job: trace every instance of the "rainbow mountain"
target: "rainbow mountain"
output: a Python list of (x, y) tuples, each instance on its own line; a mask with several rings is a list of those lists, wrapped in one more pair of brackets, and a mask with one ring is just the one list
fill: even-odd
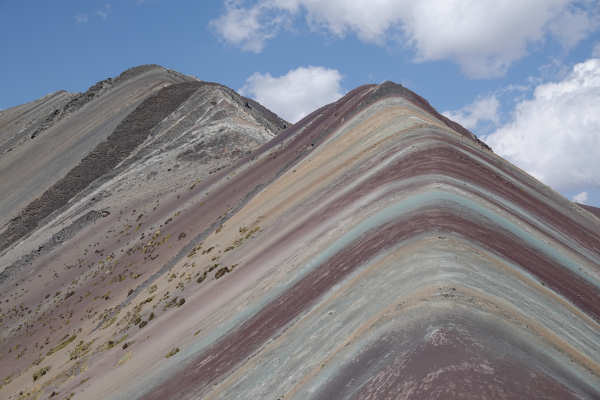
[[(393, 82), (361, 86), (292, 125), (227, 88), (150, 65), (111, 83), (98, 96), (48, 128), (45, 114), (6, 130), (6, 111), (0, 113), (1, 140), (20, 145), (0, 157), (0, 164), (12, 162), (10, 190), (20, 194), (0, 201), (5, 216), (0, 237), (2, 274), (0, 368), (2, 398), (163, 399), (442, 399), (600, 398), (600, 220), (598, 209), (576, 205), (501, 158), (467, 129), (437, 113), (424, 98)], [(34, 156), (44, 150), (42, 139), (56, 147), (48, 164)], [(86, 143), (59, 162), (65, 143)], [(67, 128), (79, 121), (99, 127), (84, 131)], [(20, 152), (37, 161), (35, 169), (18, 161)], [(63, 93), (41, 102), (71, 101)], [(43, 185), (29, 183), (43, 173)], [(41, 135), (29, 134), (42, 126)]]

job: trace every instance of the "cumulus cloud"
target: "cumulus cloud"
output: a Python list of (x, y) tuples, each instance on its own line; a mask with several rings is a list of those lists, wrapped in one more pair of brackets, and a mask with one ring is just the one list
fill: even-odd
[(327, 0), (258, 0), (250, 2), (238, 0), (227, 0), (225, 13), (210, 24), (225, 41), (249, 51), (261, 52), (268, 40), (276, 36), (283, 25), (302, 15), (311, 30), (326, 32), (336, 37), (354, 34), (362, 41), (379, 44), (399, 39), (415, 50), (415, 61), (451, 60), (457, 63), (467, 75), (476, 78), (501, 76), (513, 62), (525, 56), (530, 45), (542, 43), (548, 37), (553, 37), (567, 48), (573, 46), (598, 27), (597, 7), (592, 0), (478, 0), (422, 0), (418, 1), (406, 0)]
[(531, 98), (519, 102), (516, 106), (511, 121), (501, 127), (484, 140), (500, 155), (506, 158), (542, 181), (558, 190), (581, 190), (600, 187), (600, 111), (600, 59), (590, 59), (582, 63), (576, 64), (565, 78), (559, 81), (541, 84), (536, 87)]
[[(541, 42), (550, 34), (566, 45), (572, 46), (593, 28), (592, 17), (575, 7), (576, 1), (560, 0), (530, 0), (525, 2), (517, 0), (494, 1), (496, 0), (474, 2), (466, 0), (455, 1), (433, 0), (416, 2), (411, 19), (406, 22), (404, 28), (416, 49), (418, 59), (423, 61), (449, 59), (458, 63), (466, 75), (476, 78), (483, 78), (503, 75), (511, 64), (527, 54), (528, 45)], [(579, 28), (575, 28), (574, 24), (580, 24)], [(562, 28), (554, 28), (558, 25)]]
[(482, 123), (489, 122), (495, 125), (499, 124), (499, 115), (498, 113), (500, 104), (495, 95), (488, 95), (490, 96), (479, 98), (472, 103), (458, 110), (443, 112), (443, 115), (459, 123), (466, 128), (473, 131), (476, 128)]
[(574, 196), (573, 195), (572, 201), (575, 202), (582, 204), (587, 204), (588, 198), (588, 193), (584, 191), (579, 193)]
[(281, 13), (266, 2), (260, 2), (251, 7), (247, 8), (242, 7), (239, 0), (225, 0), (226, 12), (218, 18), (210, 22), (211, 28), (221, 37), (226, 41), (241, 48), (246, 51), (260, 53), (265, 47), (266, 41), (274, 37), (282, 27), (286, 25), (289, 20), (288, 15)]
[(294, 123), (319, 107), (339, 99), (342, 95), (342, 90), (340, 84), (342, 76), (338, 70), (321, 67), (310, 66), (296, 68), (281, 76), (275, 78), (268, 73), (255, 73), (246, 80), (245, 84), (240, 90), (241, 94), (253, 98), (285, 119)]

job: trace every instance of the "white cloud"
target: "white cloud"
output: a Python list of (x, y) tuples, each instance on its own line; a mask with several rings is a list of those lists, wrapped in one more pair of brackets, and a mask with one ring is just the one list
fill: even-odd
[(573, 195), (572, 201), (575, 202), (582, 204), (587, 204), (588, 198), (588, 193), (584, 191), (579, 193), (574, 196)]
[[(477, 78), (499, 76), (503, 75), (512, 63), (526, 55), (529, 45), (542, 42), (550, 33), (565, 45), (574, 45), (583, 33), (587, 32), (592, 23), (585, 20), (588, 16), (572, 7), (577, 2), (569, 0), (529, 0), (479, 1), (459, 0), (455, 1), (435, 0), (417, 1), (412, 12), (411, 18), (406, 21), (404, 29), (416, 48), (418, 59), (423, 61), (449, 59), (459, 64), (466, 75)], [(586, 22), (586, 28), (576, 29), (571, 25)], [(551, 29), (559, 23), (562, 28)], [(578, 18), (568, 18), (575, 14)]]
[(239, 90), (241, 94), (254, 98), (263, 105), (287, 120), (294, 123), (319, 107), (339, 99), (343, 95), (340, 83), (342, 76), (338, 70), (321, 67), (309, 66), (307, 67), (299, 67), (279, 77), (274, 77), (269, 74), (255, 73), (247, 79), (245, 85)]
[(571, 7), (567, 9), (556, 18), (550, 26), (550, 30), (564, 47), (569, 48), (575, 45), (598, 27), (599, 20), (598, 18), (598, 14), (591, 14), (580, 8)]
[(576, 64), (565, 78), (559, 81), (541, 84), (536, 87), (532, 98), (522, 101), (517, 104), (511, 121), (486, 138), (486, 142), (500, 155), (506, 158), (542, 181), (558, 190), (580, 190), (600, 187), (600, 87), (600, 59), (590, 59), (585, 62)]
[(302, 15), (312, 30), (323, 30), (336, 37), (343, 37), (348, 34), (356, 34), (361, 41), (380, 44), (399, 39), (415, 50), (415, 61), (451, 60), (457, 63), (467, 75), (477, 78), (501, 76), (513, 62), (525, 56), (530, 45), (543, 43), (549, 35), (569, 49), (599, 26), (594, 0), (451, 0), (379, 0), (375, 1), (369, 0), (259, 0), (248, 2), (237, 0), (226, 0), (226, 12), (210, 24), (223, 39), (248, 51), (261, 52), (268, 40), (272, 38), (295, 17)]
[(109, 3), (105, 4), (103, 8), (97, 11), (96, 10), (96, 14), (104, 20), (106, 20), (108, 17), (110, 13), (111, 9), (111, 4), (107, 4)]
[(474, 129), (483, 122), (490, 122), (496, 125), (499, 123), (499, 119), (498, 110), (500, 105), (498, 99), (493, 95), (490, 96), (479, 98), (472, 103), (458, 110), (444, 112), (443, 114), (447, 117), (459, 123), (466, 128), (470, 130)]
[(82, 23), (87, 23), (88, 21), (88, 15), (86, 14), (78, 14), (74, 16), (76, 22), (81, 24)]
[(275, 12), (275, 10), (267, 4), (260, 2), (252, 7), (248, 8), (242, 7), (240, 1), (232, 0), (225, 0), (226, 13), (214, 20), (210, 21), (211, 28), (215, 30), (217, 34), (230, 43), (240, 47), (246, 51), (260, 53), (263, 49), (267, 40), (273, 38), (282, 27), (286, 26), (289, 20), (287, 15)]

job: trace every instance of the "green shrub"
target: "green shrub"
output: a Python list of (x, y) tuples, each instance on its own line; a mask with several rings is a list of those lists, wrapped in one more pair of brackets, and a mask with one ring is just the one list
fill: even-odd
[(47, 352), (47, 356), (49, 356), (61, 350), (67, 346), (76, 339), (77, 335), (73, 335), (69, 337), (67, 334), (63, 340), (63, 341), (53, 348), (51, 349)]
[(176, 347), (172, 349), (166, 354), (165, 358), (169, 358), (171, 357), (180, 351), (181, 350), (177, 347)]
[(33, 377), (34, 382), (43, 376), (50, 370), (50, 366), (46, 366), (34, 372)]

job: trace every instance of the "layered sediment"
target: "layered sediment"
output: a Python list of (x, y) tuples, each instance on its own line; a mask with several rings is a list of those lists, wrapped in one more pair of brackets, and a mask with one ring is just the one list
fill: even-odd
[[(597, 399), (600, 395), (600, 224), (594, 209), (574, 204), (501, 158), (467, 130), (437, 113), (424, 99), (398, 84), (363, 85), (276, 135), (287, 123), (221, 85), (183, 82), (180, 88), (194, 88), (105, 174), (72, 199), (75, 204), (58, 213), (2, 258), (7, 260), (34, 250), (90, 210), (108, 211), (31, 260), (4, 281), (1, 374), (11, 377), (1, 390), (11, 395), (24, 388), (33, 396), (72, 393), (83, 398), (203, 399), (556, 398)], [(179, 90), (176, 84), (157, 93)]]

